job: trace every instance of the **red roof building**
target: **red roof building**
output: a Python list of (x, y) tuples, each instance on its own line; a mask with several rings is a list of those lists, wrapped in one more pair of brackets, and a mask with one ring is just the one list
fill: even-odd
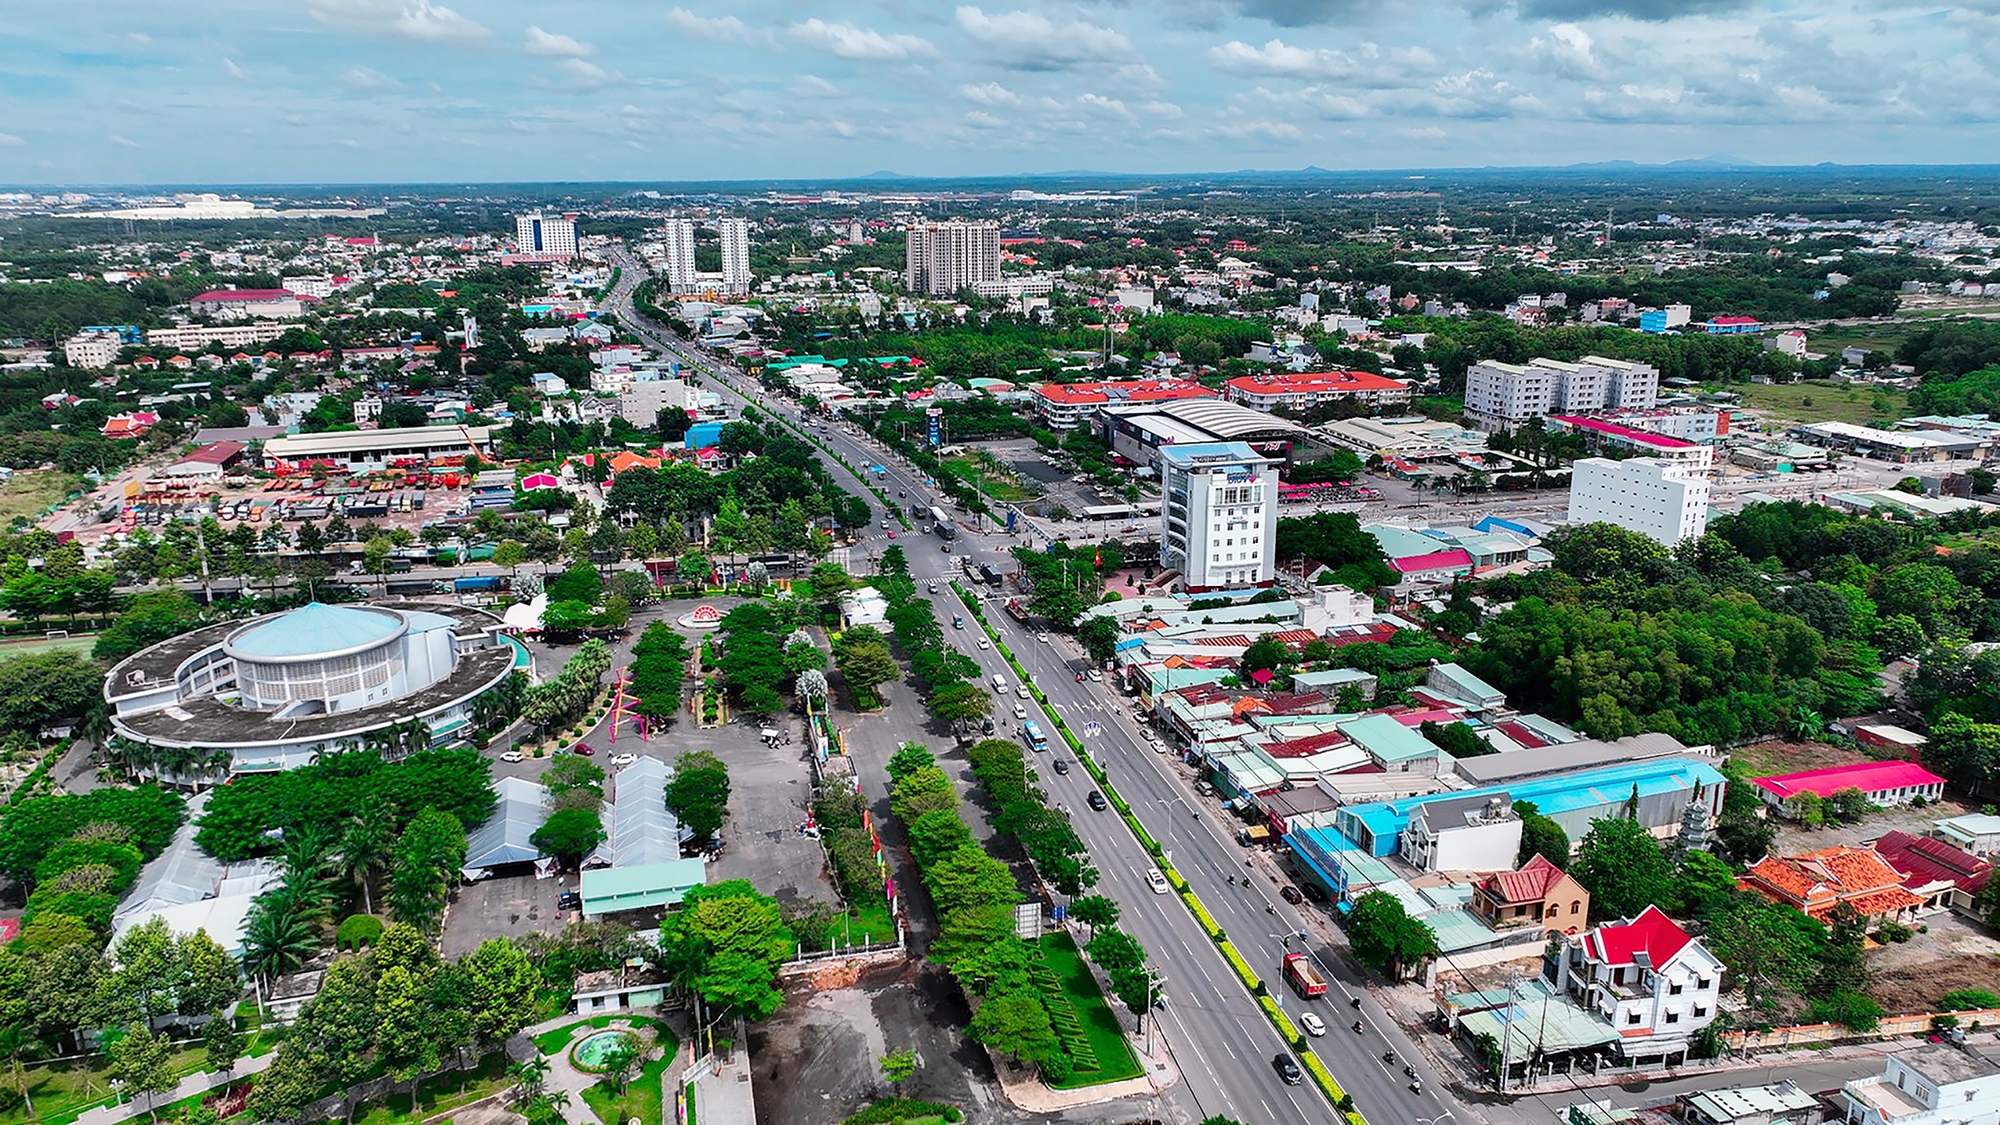
[(1177, 379), (1158, 379), (1103, 382), (1045, 383), (1036, 388), (1036, 407), (1043, 417), (1054, 429), (1070, 429), (1091, 420), (1103, 406), (1217, 397), (1216, 392), (1195, 382)]
[(1837, 907), (1845, 905), (1864, 918), (1871, 930), (1884, 921), (1909, 922), (1925, 901), (1902, 885), (1904, 876), (1871, 848), (1838, 845), (1793, 856), (1768, 856), (1747, 868), (1738, 886), (1800, 911), (1825, 924)]
[(147, 411), (139, 411), (108, 417), (101, 430), (101, 435), (110, 438), (136, 438), (142, 436), (160, 421), (156, 413)]
[(1992, 864), (1935, 837), (1917, 836), (1893, 829), (1874, 843), (1875, 851), (1902, 876), (1902, 886), (1925, 901), (1918, 913), (1931, 913), (1948, 908), (1970, 911), (1976, 897), (1992, 877)]
[(1280, 408), (1305, 411), (1336, 401), (1351, 400), (1378, 405), (1410, 402), (1411, 394), (1407, 383), (1365, 371), (1331, 371), (1314, 373), (1285, 373), (1244, 376), (1229, 380), (1225, 386), (1228, 399), (1267, 413)]
[(1494, 930), (1540, 925), (1544, 931), (1575, 934), (1588, 922), (1590, 893), (1547, 858), (1537, 854), (1518, 870), (1492, 874), (1474, 886), (1471, 908)]
[(1797, 796), (1808, 792), (1824, 799), (1845, 790), (1856, 790), (1872, 804), (1884, 806), (1905, 805), (1920, 797), (1929, 802), (1941, 798), (1945, 781), (1916, 763), (1905, 761), (1870, 761), (1847, 765), (1754, 779), (1752, 783), (1769, 806), (1782, 815), (1795, 815)]

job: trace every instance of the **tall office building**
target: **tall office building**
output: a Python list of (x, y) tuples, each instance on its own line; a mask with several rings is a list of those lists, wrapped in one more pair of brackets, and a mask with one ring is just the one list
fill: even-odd
[(915, 223), (907, 227), (905, 283), (908, 292), (948, 297), (982, 282), (999, 281), (1001, 249), (998, 224), (990, 221), (954, 221), (938, 223)]
[(1218, 442), (1163, 446), (1160, 453), (1163, 481), (1160, 532), (1161, 566), (1181, 571), (1187, 592), (1270, 585), (1274, 578), (1278, 462), (1260, 456), (1244, 442)]
[(1521, 365), (1489, 360), (1474, 364), (1466, 373), (1465, 413), (1483, 429), (1508, 428), (1528, 420), (1554, 413), (1581, 413), (1611, 409), (1652, 409), (1658, 400), (1659, 371), (1649, 364), (1587, 355), (1574, 364), (1539, 357)]
[(750, 233), (747, 220), (739, 218), (723, 218), (718, 222), (722, 273), (722, 291), (732, 294), (746, 294), (750, 291), (751, 275), (749, 260)]
[(517, 246), (520, 254), (556, 258), (574, 258), (578, 247), (575, 214), (555, 216), (538, 211), (517, 216)]
[(693, 220), (685, 218), (669, 218), (665, 223), (663, 243), (664, 257), (664, 271), (671, 293), (680, 294), (695, 292), (697, 287), (694, 229)]

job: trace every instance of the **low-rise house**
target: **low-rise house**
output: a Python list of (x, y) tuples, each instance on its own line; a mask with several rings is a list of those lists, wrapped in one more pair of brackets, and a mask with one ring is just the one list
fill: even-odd
[(1992, 877), (1992, 864), (1936, 837), (1918, 836), (1892, 830), (1874, 843), (1875, 850), (1890, 866), (1903, 876), (1902, 886), (1925, 901), (1918, 909), (1919, 916), (1950, 909), (1970, 912), (1977, 896)]
[(1463, 796), (1445, 796), (1418, 806), (1401, 836), (1399, 854), (1404, 861), (1423, 871), (1486, 871), (1510, 863), (1519, 850), (1522, 829), (1521, 818), (1513, 811), (1511, 799), (1504, 793)]
[(1870, 931), (1886, 921), (1910, 923), (1925, 901), (1902, 885), (1903, 875), (1871, 848), (1837, 845), (1791, 856), (1768, 856), (1747, 868), (1738, 886), (1798, 910), (1817, 921), (1827, 924), (1836, 908), (1845, 904), (1863, 918)]
[(1995, 1125), (2000, 1122), (2000, 1065), (1973, 1051), (1945, 1045), (1919, 1045), (1885, 1057), (1883, 1074), (1844, 1083), (1838, 1095), (1843, 1119), (1849, 1125)]
[(1943, 793), (1945, 780), (1912, 761), (1870, 761), (1847, 765), (1754, 779), (1753, 783), (1768, 806), (1781, 815), (1796, 816), (1798, 796), (1808, 792), (1824, 799), (1846, 790), (1856, 790), (1872, 804), (1883, 806), (1907, 805), (1920, 798), (1927, 802), (1939, 800)]
[(1704, 1091), (1679, 1095), (1676, 1107), (1678, 1119), (1686, 1125), (1811, 1125), (1821, 1120), (1822, 1106), (1815, 1095), (1787, 1080), (1768, 1085)]
[(2000, 854), (2000, 815), (1985, 813), (1975, 813), (1940, 820), (1934, 823), (1932, 835), (1974, 855), (1985, 856)]
[(1693, 1036), (1716, 1019), (1723, 967), (1721, 961), (1654, 905), (1631, 920), (1607, 924), (1565, 939), (1555, 965), (1557, 987), (1607, 1023), (1619, 1034), (1618, 1050), (1628, 1061), (1658, 1060), (1667, 1066), (1685, 1060)]
[(1587, 925), (1590, 899), (1588, 891), (1547, 858), (1538, 854), (1517, 870), (1496, 872), (1474, 885), (1472, 911), (1495, 930), (1535, 925), (1550, 933), (1575, 934)]

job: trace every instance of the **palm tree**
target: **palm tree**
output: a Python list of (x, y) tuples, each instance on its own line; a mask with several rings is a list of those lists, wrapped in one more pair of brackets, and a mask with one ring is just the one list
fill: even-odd
[(389, 856), (389, 834), (386, 822), (378, 814), (358, 817), (350, 821), (342, 835), (334, 862), (338, 871), (346, 878), (359, 887), (362, 895), (364, 912), (372, 914), (371, 880), (374, 873), (386, 864)]
[(282, 890), (259, 897), (253, 905), (245, 927), (243, 964), (246, 971), (266, 984), (279, 976), (299, 968), (319, 950), (319, 937), (313, 920), (288, 908), (294, 904), (285, 900)]
[(516, 1066), (512, 1072), (522, 1102), (532, 1101), (543, 1093), (548, 1075), (551, 1069), (549, 1062), (543, 1058), (538, 1056)]

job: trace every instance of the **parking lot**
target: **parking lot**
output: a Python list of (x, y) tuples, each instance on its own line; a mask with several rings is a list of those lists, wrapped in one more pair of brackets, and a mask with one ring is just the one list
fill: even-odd
[(675, 729), (675, 754), (689, 750), (708, 750), (728, 765), (731, 783), (728, 817), (722, 830), (723, 850), (710, 866), (710, 883), (740, 878), (748, 880), (759, 890), (787, 904), (802, 897), (838, 903), (819, 840), (799, 834), (811, 797), (810, 769), (796, 716), (774, 717), (771, 727), (793, 737), (791, 743), (768, 748), (758, 737), (759, 725), (748, 718), (717, 729), (702, 730), (687, 722)]
[(483, 942), (494, 937), (519, 938), (530, 933), (558, 933), (562, 923), (554, 907), (558, 888), (555, 878), (537, 879), (532, 873), (496, 876), (459, 887), (446, 919), (442, 937), (443, 955), (455, 959), (477, 948)]

